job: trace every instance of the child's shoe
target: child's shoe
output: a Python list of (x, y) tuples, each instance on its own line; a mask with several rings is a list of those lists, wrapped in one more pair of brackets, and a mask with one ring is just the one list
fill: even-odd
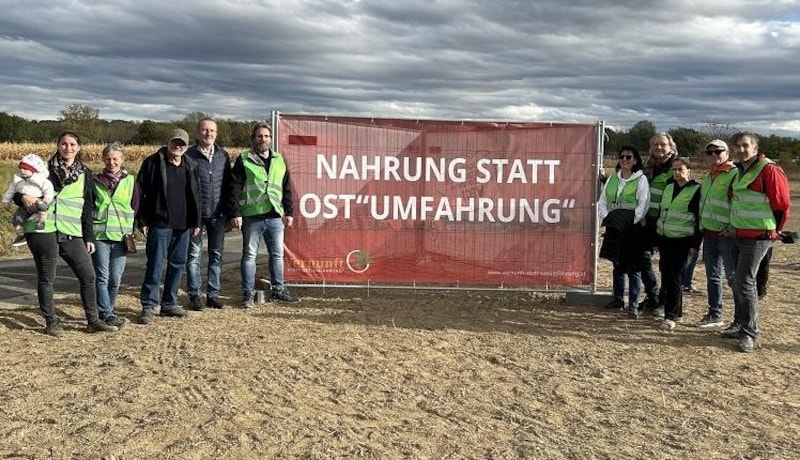
[(25, 234), (19, 234), (12, 243), (12, 247), (19, 247), (23, 246), (27, 244), (27, 240), (26, 239)]

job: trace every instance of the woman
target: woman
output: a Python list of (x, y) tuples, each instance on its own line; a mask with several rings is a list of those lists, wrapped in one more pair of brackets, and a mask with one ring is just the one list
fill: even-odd
[[(92, 227), (92, 213), (94, 205), (92, 189), (91, 171), (80, 161), (81, 142), (78, 136), (71, 132), (64, 132), (58, 138), (56, 152), (48, 162), (50, 179), (53, 183), (56, 195), (48, 210), (48, 215), (43, 229), (36, 229), (36, 217), (27, 219), (23, 225), (28, 245), (34, 259), (38, 278), (38, 301), (46, 322), (45, 333), (57, 337), (64, 333), (56, 313), (53, 300), (53, 284), (56, 273), (57, 259), (59, 255), (70, 267), (80, 283), (80, 297), (87, 319), (89, 332), (117, 332), (117, 327), (108, 325), (99, 318), (96, 301), (95, 278), (90, 255), (95, 249)], [(35, 210), (37, 196), (21, 195), (18, 202), (31, 212)]]
[(122, 328), (126, 320), (115, 314), (115, 304), (122, 276), (126, 265), (125, 236), (133, 233), (134, 225), (134, 218), (139, 202), (139, 192), (134, 175), (129, 174), (123, 167), (124, 159), (124, 148), (118, 141), (107, 145), (103, 150), (102, 155), (105, 166), (101, 174), (93, 176), (93, 185), (94, 203), (95, 209), (93, 222), (95, 245), (95, 251), (92, 256), (96, 278), (96, 288), (99, 316), (106, 324)]
[[(642, 242), (644, 228), (642, 224), (649, 206), (650, 199), (649, 184), (643, 173), (642, 159), (637, 149), (631, 146), (623, 146), (619, 152), (616, 173), (607, 180), (598, 201), (598, 210), (600, 219), (606, 227), (606, 234), (601, 252), (601, 256), (611, 259), (613, 263), (613, 300), (604, 307), (610, 309), (624, 309), (624, 283), (626, 273), (629, 279), (629, 302), (628, 315), (636, 319), (639, 315), (638, 299), (641, 279), (640, 272), (647, 260)], [(614, 249), (609, 249), (614, 243)]]
[(659, 328), (665, 332), (672, 332), (682, 315), (682, 272), (687, 258), (696, 256), (703, 238), (699, 228), (699, 220), (700, 184), (691, 179), (690, 163), (687, 158), (679, 157), (672, 162), (671, 167), (673, 176), (668, 183), (661, 200), (660, 213), (656, 228), (657, 236), (657, 245), (660, 254), (659, 265), (663, 288), (665, 292), (664, 319)]

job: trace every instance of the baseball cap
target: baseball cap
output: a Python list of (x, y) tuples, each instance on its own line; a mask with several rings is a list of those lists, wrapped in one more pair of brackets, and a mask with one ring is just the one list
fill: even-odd
[(718, 139), (715, 139), (710, 142), (705, 146), (705, 150), (710, 150), (719, 149), (727, 151), (728, 150), (728, 146), (726, 142), (722, 140)]
[(184, 130), (179, 128), (172, 131), (169, 136), (169, 141), (176, 140), (178, 139), (183, 141), (187, 146), (189, 143), (189, 134)]

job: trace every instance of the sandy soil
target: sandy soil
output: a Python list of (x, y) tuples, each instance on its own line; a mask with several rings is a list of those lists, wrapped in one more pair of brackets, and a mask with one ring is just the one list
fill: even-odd
[[(43, 335), (40, 314), (31, 307), (0, 311), (0, 458), (142, 459), (355, 458), (617, 459), (621, 458), (796, 459), (800, 450), (800, 351), (798, 286), (800, 247), (777, 244), (770, 291), (761, 309), (762, 347), (748, 356), (735, 351), (735, 343), (691, 325), (705, 313), (704, 292), (687, 298), (685, 321), (671, 334), (661, 334), (652, 318), (634, 320), (594, 307), (569, 307), (558, 294), (298, 289), (304, 300), (296, 306), (269, 304), (247, 311), (237, 309), (194, 311), (185, 319), (158, 318), (149, 326), (130, 324), (117, 334), (87, 334), (76, 297), (59, 304), (69, 330), (60, 340)], [(137, 314), (136, 287), (127, 287), (120, 298), (121, 313), (131, 320)], [(227, 273), (225, 294), (230, 305), (238, 301), (236, 273)], [(609, 289), (609, 266), (602, 262), (601, 287)], [(705, 278), (702, 263), (694, 276), (700, 285)]]

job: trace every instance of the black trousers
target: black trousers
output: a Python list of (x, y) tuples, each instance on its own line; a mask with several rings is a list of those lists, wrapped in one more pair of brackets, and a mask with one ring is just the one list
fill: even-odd
[(88, 322), (98, 321), (98, 311), (96, 299), (95, 275), (90, 255), (82, 238), (58, 237), (58, 233), (27, 233), (26, 237), (29, 248), (33, 256), (37, 271), (38, 281), (37, 287), (39, 306), (46, 320), (51, 321), (56, 317), (53, 295), (53, 285), (56, 274), (56, 269), (59, 255), (68, 264), (79, 282), (81, 302)]
[(661, 238), (659, 241), (659, 268), (661, 275), (662, 288), (664, 291), (664, 301), (665, 319), (674, 321), (683, 315), (682, 306), (682, 271), (688, 256), (691, 246), (692, 240), (690, 236), (685, 238)]

